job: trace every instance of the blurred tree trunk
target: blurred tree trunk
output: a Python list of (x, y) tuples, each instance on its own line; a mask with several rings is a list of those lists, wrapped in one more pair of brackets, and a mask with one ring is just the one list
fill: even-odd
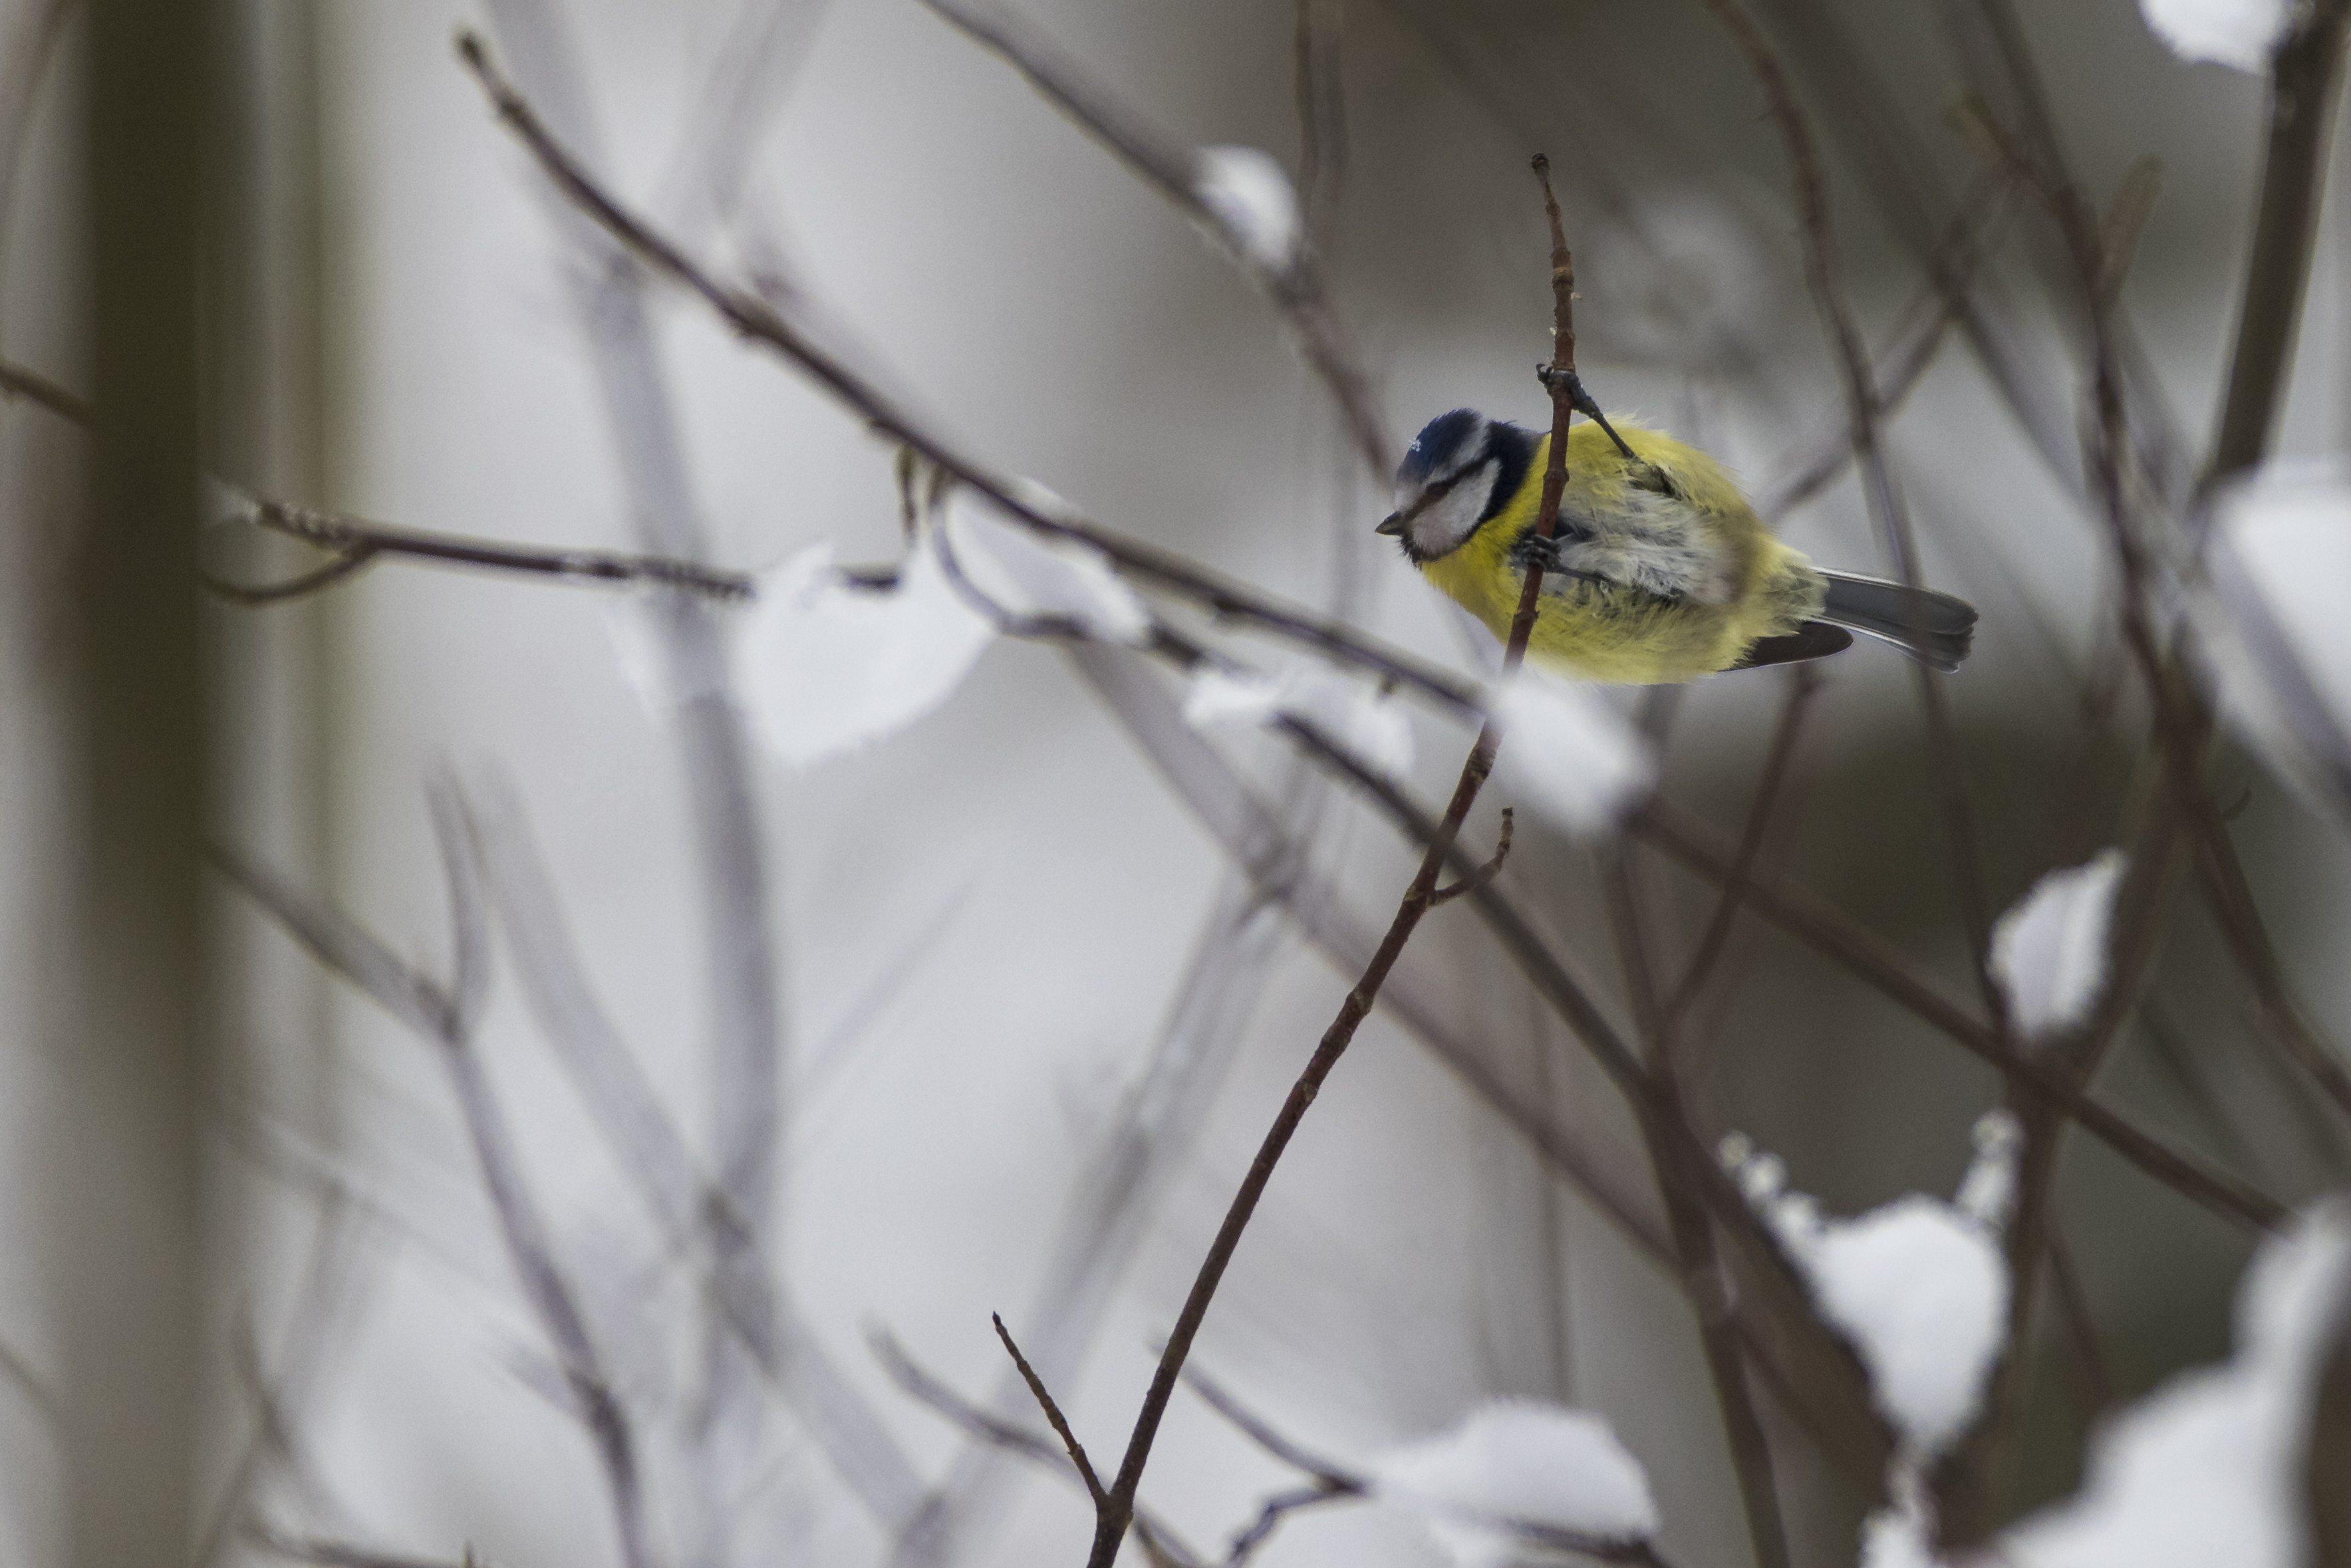
[(211, 37), (195, 0), (94, 0), (89, 8), (87, 146), (96, 432), (76, 574), (79, 839), (76, 974), (79, 1008), (69, 1022), (65, 1075), (70, 1119), (58, 1197), (63, 1228), (56, 1303), (68, 1432), (70, 1559), (84, 1564), (168, 1563), (186, 1559), (191, 1529), (201, 1269), (198, 1134), (208, 1009), (197, 866), (207, 765), (204, 681), (193, 573), (198, 501), (197, 235), (204, 184), (204, 114)]

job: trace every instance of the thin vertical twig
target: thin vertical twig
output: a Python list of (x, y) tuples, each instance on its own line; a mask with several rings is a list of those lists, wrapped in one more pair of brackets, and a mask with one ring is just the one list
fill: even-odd
[(452, 981), (444, 985), (404, 962), (378, 938), (339, 912), (314, 903), (276, 876), (215, 846), (211, 862), (314, 956), (435, 1047), (461, 1111), (479, 1176), (523, 1298), (559, 1359), (571, 1410), (590, 1437), (605, 1477), (625, 1568), (654, 1568), (634, 1426), (612, 1388), (584, 1311), (555, 1253), (551, 1234), (530, 1190), (505, 1114), (474, 1047), (473, 1030), (483, 998), (486, 942), (475, 863), (464, 832), (462, 809), (448, 787), (436, 785), (430, 796), (437, 841), (449, 886), (455, 951)]
[[(1748, 1384), (1744, 1357), (1732, 1325), (1732, 1303), (1707, 1214), (1690, 1188), (1678, 1147), (1653, 1138), (1649, 1149), (1655, 1176), (1666, 1204), (1740, 1496), (1757, 1568), (1788, 1568), (1791, 1559), (1771, 1448)], [(1677, 1065), (1674, 1019), (1660, 1004), (1628, 870), (1629, 847), (1620, 844), (1604, 858), (1602, 876), (1629, 993), (1648, 1040), (1646, 1064), (1656, 1093), (1667, 1115), (1689, 1127), (1687, 1097)]]
[(1061, 1440), (1098, 1509), (1105, 1500), (1105, 1490), (1084, 1448), (1046, 1385), (1023, 1354), (999, 1314), (991, 1314), (991, 1322), (1000, 1341), (1056, 1435)]
[(1314, 265), (1326, 270), (1332, 257), (1349, 151), (1341, 47), (1344, 11), (1337, 0), (1297, 0), (1293, 56), (1294, 85), (1301, 143), (1299, 190), (1302, 232)]
[[(1702, 0), (1734, 41), (1763, 94), (1791, 168), (1808, 283), (1831, 340), (1869, 509), (1884, 535), (1896, 576), (1912, 593), (1913, 638), (1923, 645), (1921, 563), (1915, 534), (1886, 462), (1877, 428), (1876, 390), (1865, 342), (1851, 310), (1842, 280), (1825, 179), (1808, 122), (1778, 52), (1740, 0)], [(1931, 769), (1942, 800), (1963, 918), (1985, 1007), (2003, 1033), (2006, 1002), (1989, 966), (1991, 921), (1983, 893), (1973, 815), (1967, 799), (1964, 768), (1945, 697), (1935, 672), (1913, 660), (1914, 682), (1926, 727)]]
[(707, 1292), (720, 1319), (789, 1404), (829, 1463), (883, 1529), (902, 1529), (919, 1505), (918, 1475), (880, 1417), (830, 1355), (808, 1314), (771, 1273), (762, 1242), (699, 1161), (628, 1043), (598, 1000), (517, 800), (495, 781), (459, 801), (470, 848), (486, 873), (489, 896), (529, 1011), (626, 1177), (638, 1188), (669, 1240), (684, 1254), (706, 1258)]
[[(1183, 1365), (1232, 1256), (1287, 1145), (1372, 1007), (1384, 982), (1426, 909), (1464, 820), (1490, 771), (1502, 736), (1489, 721), (1470, 750), (1448, 806), (1383, 941), (1295, 1082), (1253, 1161), (1202, 1264), (1161, 1357), (1117, 1474), (1099, 1511), (1089, 1568), (1110, 1568), (1126, 1530), (1144, 1469)], [(1534, 162), (1552, 233), (1552, 275), (1554, 301), (1554, 350), (1551, 364), (1553, 423), (1535, 531), (1544, 539), (1552, 537), (1565, 481), (1564, 458), (1571, 409), (1569, 384), (1574, 369), (1573, 273), (1555, 199), (1550, 191), (1548, 161), (1539, 155)], [(1504, 669), (1514, 670), (1523, 658), (1537, 611), (1542, 571), (1531, 565), (1505, 650)]]
[[(779, 917), (768, 881), (773, 846), (752, 781), (750, 743), (734, 689), (732, 657), (723, 624), (711, 607), (691, 593), (667, 591), (646, 602), (676, 706), (673, 724), (685, 779), (701, 904), (706, 991), (710, 1000), (708, 1121), (716, 1181), (753, 1239), (765, 1240), (774, 1222), (783, 1146), (786, 1046), (778, 951)], [(643, 277), (622, 243), (550, 193), (549, 215), (578, 254), (569, 276), (575, 315), (594, 366), (641, 548), (656, 555), (697, 559), (707, 553), (706, 531), (689, 471), (682, 432), (644, 303)], [(581, 69), (556, 14), (545, 0), (490, 0), (489, 13), (522, 73), (568, 142), (590, 164), (600, 163), (594, 113)], [(714, 1313), (709, 1331), (703, 1400), (705, 1437), (716, 1429), (713, 1416), (747, 1384), (727, 1354), (732, 1339)], [(742, 1414), (756, 1419), (757, 1406), (745, 1402)]]
[(2351, 16), (2351, 0), (2311, 0), (2292, 9), (2293, 23), (2272, 54), (2264, 166), (2229, 379), (2207, 476), (2208, 485), (2255, 464), (2267, 449), (2292, 361), (2293, 343), (2307, 287), (2323, 184), (2326, 142)]
[(2083, 1393), (2085, 1423), (2094, 1421), (2116, 1399), (2116, 1385), (2110, 1362), (2096, 1328), (2095, 1318), (2071, 1249), (2053, 1226), (2049, 1244), (2050, 1276), (2061, 1311), (2074, 1344)]
[(1824, 682), (1810, 663), (1794, 665), (1788, 674), (1788, 686), (1742, 837), (1713, 911), (1675, 989), (1660, 1009), (1664, 1036), (1670, 1039), (1703, 988), (1725, 945), (1761, 856), (1782, 782), (1790, 768), (1805, 715)]

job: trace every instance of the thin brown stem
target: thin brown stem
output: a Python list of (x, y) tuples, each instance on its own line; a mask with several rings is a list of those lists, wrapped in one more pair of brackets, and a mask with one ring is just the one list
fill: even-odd
[[(1450, 802), (1379, 947), (1311, 1055), (1267, 1134), (1202, 1264), (1161, 1357), (1114, 1482), (1099, 1513), (1089, 1568), (1112, 1568), (1161, 1420), (1196, 1336), (1249, 1219), (1293, 1134), (1373, 1006), (1387, 977), (1427, 908), (1463, 822), (1490, 771), (1502, 736), (1491, 722), (1484, 727), (1463, 766)], [(1534, 162), (1552, 230), (1552, 272), (1555, 314), (1553, 371), (1573, 371), (1573, 269), (1555, 199), (1550, 190), (1547, 160)], [(1566, 392), (1553, 381), (1554, 422), (1535, 530), (1544, 538), (1552, 537), (1565, 481), (1564, 456), (1570, 412)], [(1542, 573), (1539, 565), (1530, 568), (1503, 657), (1506, 674), (1521, 662), (1534, 619)]]
[[(1758, 1415), (1732, 1317), (1733, 1306), (1706, 1212), (1692, 1192), (1677, 1144), (1654, 1137), (1648, 1141), (1652, 1165), (1672, 1229), (1740, 1495), (1757, 1568), (1788, 1568), (1791, 1560), (1770, 1445)], [(1627, 847), (1620, 846), (1604, 862), (1603, 877), (1629, 992), (1648, 1040), (1647, 1067), (1663, 1115), (1694, 1134), (1677, 1063), (1673, 1021), (1660, 1005), (1629, 873)]]
[(460, 33), (457, 47), (501, 120), (513, 131), (563, 194), (652, 270), (696, 296), (737, 334), (798, 365), (832, 396), (1027, 529), (1087, 545), (1140, 580), (1187, 599), (1220, 617), (1240, 622), (1352, 667), (1396, 681), (1464, 717), (1484, 718), (1479, 685), (1386, 644), (1335, 619), (1274, 599), (1167, 551), (1128, 538), (1081, 517), (1033, 485), (996, 475), (931, 433), (870, 379), (818, 344), (757, 294), (723, 284), (645, 221), (617, 204), (548, 130), (529, 105), (496, 68), (477, 35)]
[(1788, 689), (1739, 848), (1710, 918), (1676, 989), (1661, 1009), (1665, 1034), (1671, 1038), (1707, 981), (1729, 937), (1741, 901), (1761, 853), (1780, 788), (1791, 764), (1805, 714), (1823, 684), (1822, 676), (1808, 664), (1796, 665), (1790, 671)]
[(2258, 462), (2267, 448), (2286, 381), (2313, 255), (2327, 141), (2347, 28), (2351, 30), (2351, 0), (2314, 0), (2294, 8), (2294, 21), (2272, 57), (2267, 141), (2263, 174), (2228, 387), (2207, 481), (2216, 481)]
[(1103, 1503), (1104, 1490), (1086, 1452), (1045, 1384), (1023, 1354), (999, 1314), (991, 1314), (991, 1321), (998, 1337), (1057, 1436), (1061, 1438), (1071, 1461), (1098, 1508)]
[(25, 398), (86, 429), (94, 423), (95, 412), (89, 402), (56, 382), (19, 364), (0, 360), (0, 396), (12, 401)]
[(2117, 1385), (2095, 1324), (2095, 1320), (2071, 1248), (2053, 1226), (2048, 1249), (2050, 1280), (2069, 1333), (2074, 1342), (2082, 1388), (2085, 1423), (2095, 1421), (2116, 1400)]
[[(963, 1396), (912, 1358), (895, 1338), (884, 1329), (869, 1330), (868, 1345), (891, 1379), (906, 1394), (961, 1428), (967, 1436), (1028, 1459), (1068, 1481), (1081, 1482), (1068, 1452), (1052, 1439), (992, 1415), (980, 1405)], [(1186, 1545), (1165, 1521), (1138, 1505), (1133, 1521), (1136, 1537), (1159, 1568), (1196, 1568), (1203, 1559)]]
[[(400, 527), (261, 499), (251, 503), (250, 522), (331, 552), (331, 559), (316, 569), (274, 584), (247, 586), (205, 575), (201, 580), (208, 591), (236, 604), (255, 606), (298, 598), (330, 586), (371, 565), (379, 555), (403, 556), (475, 568), (614, 583), (657, 583), (722, 600), (747, 600), (755, 593), (751, 577), (664, 557), (605, 551), (549, 549), (473, 536)], [(26, 397), (87, 429), (96, 415), (89, 402), (18, 365), (0, 361), (0, 395)]]
[[(1737, 45), (1764, 96), (1791, 168), (1808, 282), (1825, 325), (1842, 377), (1855, 455), (1863, 471), (1865, 501), (1886, 538), (1897, 579), (1914, 591), (1921, 587), (1917, 542), (1886, 465), (1878, 434), (1876, 390), (1866, 348), (1843, 287), (1824, 175), (1809, 125), (1779, 54), (1740, 0), (1703, 0)], [(1972, 812), (1967, 800), (1959, 751), (1942, 690), (1933, 671), (1914, 661), (1915, 684), (1927, 732), (1931, 768), (1942, 798), (1960, 904), (1985, 1008), (2004, 1033), (2005, 999), (1989, 967), (1991, 920), (1983, 894)], [(1923, 598), (1911, 596), (1912, 640), (1924, 647)]]
[[(974, 0), (923, 0), (931, 10), (1018, 70), (1040, 94), (1128, 166), (1129, 170), (1212, 235), (1274, 306), (1304, 361), (1332, 392), (1353, 447), (1378, 483), (1389, 479), (1395, 449), (1374, 390), (1332, 311), (1313, 244), (1295, 246), (1286, 257), (1271, 257), (1203, 196), (1193, 150), (1163, 138), (1110, 93), (1094, 84), (1040, 32), (1001, 7)], [(1322, 210), (1308, 209), (1306, 238), (1319, 242), (1329, 224), (1329, 185), (1320, 177), (1335, 170), (1343, 128), (1335, 112), (1335, 60), (1312, 83), (1322, 102), (1316, 125), (1317, 187), (1310, 192)]]
[[(1873, 938), (1806, 894), (1750, 879), (1744, 896), (1750, 906), (1901, 1004), (1966, 1051), (2000, 1071), (2019, 1091), (2052, 1105), (2157, 1181), (2238, 1227), (2273, 1230), (2288, 1216), (2287, 1207), (2237, 1177), (2147, 1133), (2074, 1086), (2068, 1075), (2008, 1050), (1999, 1036), (1914, 977)], [(1655, 800), (1631, 825), (1631, 831), (1677, 861), (1712, 878), (1728, 881), (1732, 873), (1729, 858), (1704, 846), (1691, 823)]]
[[(1989, 258), (2016, 206), (2018, 181), (2009, 169), (1998, 168), (1987, 172), (1965, 200), (1928, 267), (1929, 276), (1900, 310), (1873, 368), (1871, 408), (1880, 421), (1898, 410), (1935, 359), (1948, 331), (1965, 315), (1969, 288), (1979, 267)], [(1823, 489), (1854, 461), (1850, 416), (1839, 419), (1810, 444), (1813, 453), (1791, 472), (1758, 491), (1752, 501), (1759, 515), (1771, 524)]]
[(204, 572), (199, 579), (206, 591), (229, 602), (250, 608), (307, 596), (355, 574), (373, 562), (379, 553), (373, 547), (361, 544), (340, 549), (324, 564), (289, 579), (265, 585), (242, 585)]
[(1469, 875), (1435, 890), (1430, 896), (1430, 907), (1438, 907), (1493, 881), (1502, 868), (1511, 850), (1514, 829), (1514, 812), (1510, 807), (1501, 811), (1496, 848), (1491, 857)]
[(252, 518), (259, 526), (324, 549), (348, 553), (397, 555), (460, 566), (617, 584), (645, 583), (674, 588), (725, 601), (748, 600), (755, 591), (751, 577), (665, 557), (622, 552), (543, 549), (476, 537), (381, 524), (266, 500), (257, 504)]

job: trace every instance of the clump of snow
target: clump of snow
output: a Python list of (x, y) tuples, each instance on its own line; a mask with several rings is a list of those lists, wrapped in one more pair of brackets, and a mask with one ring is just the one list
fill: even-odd
[(1980, 1116), (1971, 1132), (1975, 1156), (1955, 1196), (1952, 1207), (1990, 1231), (2004, 1229), (2012, 1210), (2016, 1187), (2017, 1164), (2023, 1140), (2022, 1124), (2012, 1112), (1997, 1108)]
[(2217, 664), (2223, 712), (2309, 796), (2340, 812), (2339, 779), (2351, 747), (2351, 622), (2338, 612), (2342, 585), (2351, 581), (2351, 463), (2336, 460), (2278, 460), (2221, 492), (2210, 558), (2220, 614), (2209, 601), (2190, 601)]
[(1483, 1404), (1453, 1430), (1374, 1456), (1368, 1467), (1375, 1496), (1418, 1514), (1438, 1544), (1459, 1568), (1499, 1568), (1530, 1555), (1529, 1528), (1599, 1543), (1646, 1540), (1659, 1528), (1656, 1509), (1643, 1469), (1602, 1418), (1591, 1413), (1533, 1400), (1504, 1399)]
[(1092, 637), (1133, 644), (1148, 641), (1154, 624), (1148, 610), (1100, 551), (1081, 542), (1045, 539), (1029, 528), (1006, 522), (992, 513), (989, 503), (959, 492), (947, 509), (945, 522), (946, 542), (967, 580), (997, 609), (1017, 617), (1049, 617), (1074, 622)]
[(2139, 0), (2146, 25), (2177, 55), (2192, 61), (2211, 61), (2251, 72), (2266, 71), (2271, 53), (2286, 27), (2292, 10), (2292, 0)]
[(1196, 727), (1211, 728), (1222, 726), (1253, 726), (1267, 723), (1282, 712), (1283, 684), (1255, 674), (1205, 664), (1191, 678), (1182, 708), (1186, 720)]
[(2118, 849), (2108, 849), (2079, 867), (2044, 874), (2022, 902), (2001, 915), (1991, 937), (1991, 967), (2007, 998), (2013, 1021), (2027, 1038), (2041, 1037), (2073, 1027), (2085, 1019), (2105, 984), (2107, 942), (2116, 899), (2127, 866), (2127, 857)]
[(804, 767), (872, 742), (923, 716), (956, 687), (994, 634), (993, 624), (965, 603), (926, 549), (911, 551), (893, 588), (877, 590), (851, 582), (833, 568), (830, 545), (817, 545), (790, 558), (762, 578), (739, 632), (746, 702), (756, 729), (787, 766)]
[(1929, 1517), (1924, 1507), (1913, 1504), (1878, 1511), (1865, 1519), (1861, 1534), (1862, 1547), (1859, 1568), (1939, 1568), (1940, 1561), (1932, 1548)]
[(1192, 185), (1197, 200), (1213, 214), (1234, 246), (1252, 264), (1269, 273), (1284, 273), (1293, 263), (1302, 227), (1295, 194), (1287, 173), (1279, 161), (1261, 150), (1250, 146), (1219, 145), (1199, 150)]
[(1587, 688), (1529, 666), (1490, 694), (1490, 710), (1504, 728), (1496, 779), (1510, 793), (1557, 825), (1577, 834), (1607, 831), (1646, 799), (1655, 781), (1655, 765), (1646, 742), (1614, 709)]
[[(1806, 1281), (1823, 1319), (1852, 1344), (1869, 1376), (1875, 1402), (1898, 1435), (1904, 1452), (1921, 1460), (1938, 1455), (1972, 1426), (2005, 1334), (2010, 1281), (1998, 1234), (1973, 1213), (1925, 1195), (1911, 1194), (1850, 1220), (1824, 1218), (1810, 1196), (1783, 1191), (1784, 1166), (1741, 1138), (1725, 1141), (1723, 1157)], [(1989, 1162), (2013, 1162), (2013, 1145), (1994, 1134), (1979, 1140), (1978, 1169)], [(1998, 1178), (1971, 1170), (1968, 1183), (1984, 1203), (1998, 1191)]]
[(2228, 1363), (2183, 1374), (2113, 1421), (2093, 1444), (2082, 1492), (2014, 1528), (2002, 1542), (2004, 1561), (2020, 1568), (2294, 1568), (2307, 1561), (2302, 1471), (2313, 1391), (2324, 1357), (2351, 1305), (2351, 1209), (2339, 1198), (2305, 1213), (2288, 1232), (2266, 1241), (2241, 1283), (2236, 1316), (2236, 1352)]
[(1205, 664), (1192, 678), (1184, 705), (1185, 718), (1200, 728), (1261, 725), (1285, 715), (1309, 722), (1383, 777), (1399, 778), (1409, 772), (1416, 752), (1409, 714), (1404, 706), (1384, 694), (1313, 666), (1295, 667), (1276, 677)]

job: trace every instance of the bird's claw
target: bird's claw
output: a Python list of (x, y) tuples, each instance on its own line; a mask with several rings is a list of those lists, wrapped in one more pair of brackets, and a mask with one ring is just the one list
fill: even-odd
[(1598, 418), (1600, 412), (1598, 406), (1574, 370), (1539, 362), (1537, 372), (1540, 382), (1554, 393), (1564, 392), (1572, 408), (1588, 417)]

